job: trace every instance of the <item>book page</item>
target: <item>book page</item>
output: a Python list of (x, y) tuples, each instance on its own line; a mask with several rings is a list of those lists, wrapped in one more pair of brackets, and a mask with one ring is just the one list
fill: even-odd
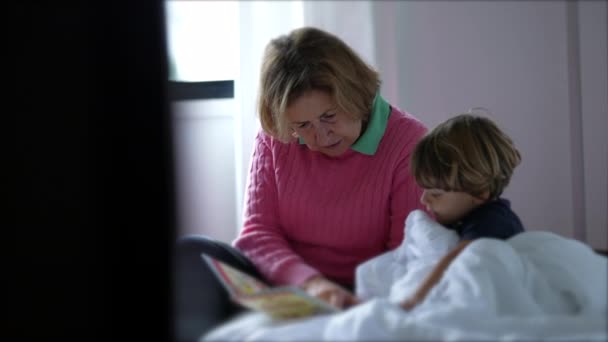
[(203, 258), (225, 287), (232, 296), (238, 296), (254, 294), (269, 288), (268, 286), (259, 280), (247, 274), (209, 256), (202, 254)]
[(259, 293), (251, 295), (238, 296), (234, 298), (235, 301), (248, 308), (264, 312), (274, 319), (281, 320), (300, 318), (325, 313), (337, 312), (338, 309), (316, 298), (310, 296), (300, 289), (289, 287), (280, 287), (263, 291)]
[(236, 302), (250, 309), (264, 312), (274, 319), (280, 320), (297, 318), (310, 316), (323, 313), (337, 312), (338, 309), (319, 299), (309, 295), (304, 291), (297, 287), (270, 287), (254, 277), (207, 255), (201, 254), (202, 258), (206, 261), (210, 268), (228, 291), (232, 299)]

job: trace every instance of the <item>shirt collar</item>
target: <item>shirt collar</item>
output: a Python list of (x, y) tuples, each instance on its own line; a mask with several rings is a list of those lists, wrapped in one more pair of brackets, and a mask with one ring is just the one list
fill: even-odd
[[(389, 116), (391, 111), (390, 106), (387, 101), (377, 94), (374, 99), (370, 116), (370, 118), (365, 131), (350, 148), (353, 150), (368, 155), (374, 155), (385, 132)], [(299, 138), (299, 143), (304, 144), (303, 138)]]

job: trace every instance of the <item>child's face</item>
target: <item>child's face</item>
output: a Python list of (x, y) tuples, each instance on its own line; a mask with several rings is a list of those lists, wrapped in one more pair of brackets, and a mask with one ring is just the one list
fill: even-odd
[(424, 189), (423, 193), (420, 199), (421, 203), (426, 206), (427, 210), (433, 214), (438, 222), (444, 225), (455, 223), (461, 219), (474, 209), (485, 202), (487, 195), (480, 198), (476, 197), (464, 192), (452, 191), (447, 191), (439, 189)]

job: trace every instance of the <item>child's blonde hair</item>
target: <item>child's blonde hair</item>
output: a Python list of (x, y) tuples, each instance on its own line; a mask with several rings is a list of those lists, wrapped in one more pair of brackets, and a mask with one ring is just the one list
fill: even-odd
[(413, 153), (411, 161), (411, 169), (416, 181), (421, 187), (429, 189), (436, 188), (448, 191), (460, 191), (478, 197), (488, 191), (490, 199), (499, 197), (509, 182), (515, 168), (521, 161), (520, 153), (514, 146), (512, 140), (489, 119), (481, 116), (466, 113), (455, 116), (440, 124), (419, 141)]

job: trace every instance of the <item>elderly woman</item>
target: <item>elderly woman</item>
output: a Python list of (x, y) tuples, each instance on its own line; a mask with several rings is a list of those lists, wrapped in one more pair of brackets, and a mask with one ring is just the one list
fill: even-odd
[(230, 246), (203, 236), (189, 236), (180, 240), (177, 246), (177, 302), (178, 332), (188, 330), (187, 324), (191, 323), (193, 334), (200, 334), (227, 318), (237, 310), (201, 258), (203, 252), (275, 285), (293, 285), (302, 287), (306, 292), (338, 307), (347, 307), (357, 302), (353, 292), (355, 266), (402, 243), (404, 219), (413, 209), (424, 209), (419, 200), (422, 192), (409, 171), (410, 154), (426, 130), (423, 124), (411, 115), (390, 104), (379, 94), (380, 80), (377, 72), (363, 61), (352, 49), (336, 36), (315, 28), (300, 28), (271, 41), (266, 48), (262, 66), (258, 105), (262, 130), (257, 134), (247, 184), (243, 226), (238, 237)]

